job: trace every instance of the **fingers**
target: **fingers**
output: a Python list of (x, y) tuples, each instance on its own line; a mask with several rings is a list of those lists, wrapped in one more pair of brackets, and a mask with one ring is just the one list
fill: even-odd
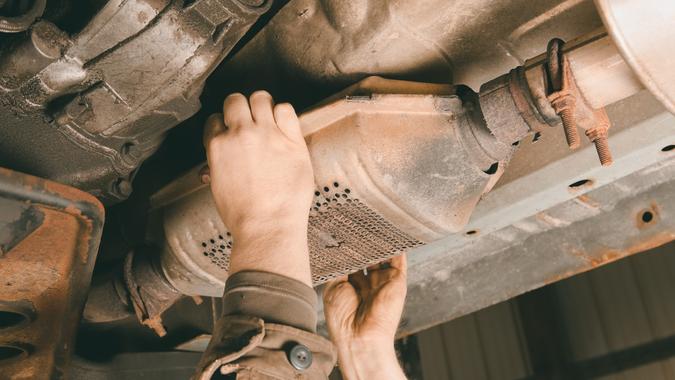
[(336, 343), (342, 341), (348, 341), (352, 335), (355, 315), (359, 306), (359, 299), (355, 289), (348, 281), (346, 276), (337, 279), (327, 284), (323, 293), (324, 311), (326, 323), (332, 340)]
[(235, 130), (244, 125), (248, 125), (252, 124), (253, 120), (249, 106), (249, 103), (245, 96), (239, 93), (235, 93), (228, 96), (225, 100), (223, 106), (223, 120), (225, 125), (230, 129)]
[(356, 310), (359, 300), (356, 290), (348, 281), (347, 276), (343, 276), (328, 283), (324, 289), (323, 294), (324, 306), (328, 315), (332, 313), (331, 317), (344, 317), (344, 314), (349, 314)]
[(279, 104), (275, 106), (272, 96), (266, 91), (255, 91), (248, 100), (244, 95), (239, 93), (231, 94), (225, 99), (223, 107), (223, 119), (225, 126), (232, 130), (237, 130), (243, 126), (258, 125), (271, 125), (276, 124), (280, 131), (293, 141), (304, 141), (299, 121), (296, 113), (294, 109), (290, 104), (286, 103)]
[(401, 281), (405, 284), (407, 273), (407, 261), (404, 253), (398, 256), (394, 257), (387, 261), (370, 267), (368, 271), (368, 279), (371, 287), (375, 289), (384, 285), (389, 282), (393, 281), (397, 282)]
[(390, 264), (392, 268), (396, 268), (403, 277), (407, 276), (407, 258), (405, 253), (398, 256), (394, 257), (390, 260)]
[(338, 291), (338, 288), (342, 287), (345, 283), (350, 286), (352, 285), (348, 283), (348, 278), (347, 276), (343, 276), (335, 279), (327, 283), (325, 287), (323, 292), (324, 300), (328, 299)]
[(208, 149), (208, 145), (211, 140), (216, 136), (221, 133), (227, 130), (223, 121), (223, 114), (211, 114), (208, 118), (205, 124), (204, 130), (203, 141), (204, 147)]
[(381, 287), (383, 294), (393, 302), (394, 300), (403, 305), (407, 291), (407, 262), (405, 254), (401, 255), (393, 258), (389, 261), (391, 266), (389, 269), (382, 271), (382, 277), (379, 284)]
[(348, 276), (348, 280), (355, 288), (360, 294), (366, 293), (370, 288), (370, 284), (367, 276), (362, 269), (357, 272), (353, 273)]
[(293, 107), (288, 103), (282, 103), (274, 106), (274, 119), (279, 129), (290, 139), (294, 141), (304, 141), (297, 115)]
[(276, 122), (273, 114), (274, 102), (272, 96), (266, 91), (256, 91), (249, 97), (250, 105), (253, 121), (260, 125), (272, 125)]

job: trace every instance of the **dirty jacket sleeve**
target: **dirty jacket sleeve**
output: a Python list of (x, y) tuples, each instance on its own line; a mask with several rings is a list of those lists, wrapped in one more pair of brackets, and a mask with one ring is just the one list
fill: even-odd
[(317, 300), (316, 294), (312, 288), (296, 280), (272, 273), (253, 271), (235, 273), (227, 280), (224, 296), (224, 311), (214, 330), (212, 338), (199, 364), (195, 378), (201, 380), (212, 379), (216, 374), (236, 376), (236, 380), (273, 379), (326, 380), (336, 363), (336, 352), (331, 342), (316, 334), (317, 314), (316, 310)]

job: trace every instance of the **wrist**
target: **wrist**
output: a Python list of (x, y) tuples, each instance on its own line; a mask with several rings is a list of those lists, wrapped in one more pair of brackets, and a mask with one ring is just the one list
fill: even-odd
[(297, 220), (279, 219), (275, 219), (260, 221), (250, 221), (239, 223), (237, 227), (231, 230), (233, 241), (236, 247), (246, 247), (255, 246), (259, 248), (268, 246), (272, 247), (289, 243), (296, 243), (306, 245), (307, 241), (307, 219)]
[(338, 354), (339, 366), (345, 380), (357, 380), (378, 378), (397, 379), (406, 379), (399, 365), (394, 346), (393, 340), (378, 339), (360, 340), (356, 339), (347, 344), (336, 343)]
[(259, 271), (277, 274), (297, 280), (311, 287), (312, 286), (309, 260), (309, 255), (307, 235), (307, 222), (301, 223), (283, 223), (273, 219), (271, 223), (267, 222), (247, 224), (241, 224), (238, 229), (233, 229), (232, 234), (234, 244), (230, 258), (230, 275), (242, 271)]

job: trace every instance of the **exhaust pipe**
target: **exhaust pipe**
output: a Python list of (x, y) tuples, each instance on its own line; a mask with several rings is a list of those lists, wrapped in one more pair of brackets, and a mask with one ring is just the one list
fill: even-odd
[[(497, 183), (521, 139), (532, 133), (542, 133), (550, 127), (564, 128), (565, 133), (575, 132), (579, 126), (594, 143), (605, 142), (609, 123), (602, 107), (632, 95), (645, 87), (639, 79), (646, 75), (621, 57), (620, 50), (604, 32), (568, 44), (550, 43), (548, 52), (483, 85), (478, 95), (466, 87), (400, 81), (371, 77), (324, 101), (300, 116), (314, 169), (316, 189), (309, 222), (310, 257), (314, 284), (318, 285), (335, 277), (354, 272), (421, 245), (462, 231), (479, 199)], [(151, 291), (136, 291), (136, 297), (120, 296), (125, 304), (133, 303), (138, 319), (162, 334), (161, 314), (182, 295), (221, 297), (224, 289), (233, 241), (218, 214), (209, 188), (202, 179), (206, 167), (201, 164), (151, 197), (150, 238), (162, 251), (151, 260), (135, 260), (123, 278), (145, 277), (151, 272), (152, 286), (132, 281), (135, 288), (152, 287)], [(574, 97), (573, 109), (567, 108), (568, 122), (562, 124), (560, 107), (554, 107), (562, 95)], [(104, 309), (95, 319), (109, 313)], [(671, 96), (663, 102), (668, 107)]]

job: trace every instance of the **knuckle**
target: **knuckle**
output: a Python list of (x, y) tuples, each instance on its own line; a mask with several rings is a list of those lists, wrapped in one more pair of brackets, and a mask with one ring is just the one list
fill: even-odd
[(253, 92), (250, 97), (251, 99), (259, 97), (269, 98), (273, 97), (271, 95), (268, 91), (262, 90), (258, 90), (254, 92)]
[(249, 125), (245, 127), (241, 127), (237, 130), (236, 135), (236, 139), (242, 142), (247, 143), (252, 143), (261, 139), (259, 128), (250, 127)]
[(284, 102), (286, 103), (281, 103), (276, 105), (275, 108), (277, 111), (278, 112), (286, 112), (288, 113), (295, 112), (294, 108), (293, 107), (290, 103)]
[(349, 284), (343, 282), (341, 283), (335, 284), (326, 289), (325, 296), (326, 301), (330, 304), (334, 304), (339, 298), (341, 294), (348, 290)]
[(235, 93), (228, 95), (225, 99), (223, 103), (223, 112), (227, 114), (229, 111), (233, 110), (238, 109), (248, 104), (248, 100), (243, 94), (239, 93)]
[(218, 134), (216, 135), (210, 136), (206, 141), (205, 145), (208, 150), (219, 150), (226, 142), (226, 138), (228, 137), (222, 134)]
[(233, 94), (229, 94), (225, 99), (226, 103), (229, 100), (234, 100), (240, 98), (244, 98), (245, 100), (245, 96), (241, 93), (231, 93)]

